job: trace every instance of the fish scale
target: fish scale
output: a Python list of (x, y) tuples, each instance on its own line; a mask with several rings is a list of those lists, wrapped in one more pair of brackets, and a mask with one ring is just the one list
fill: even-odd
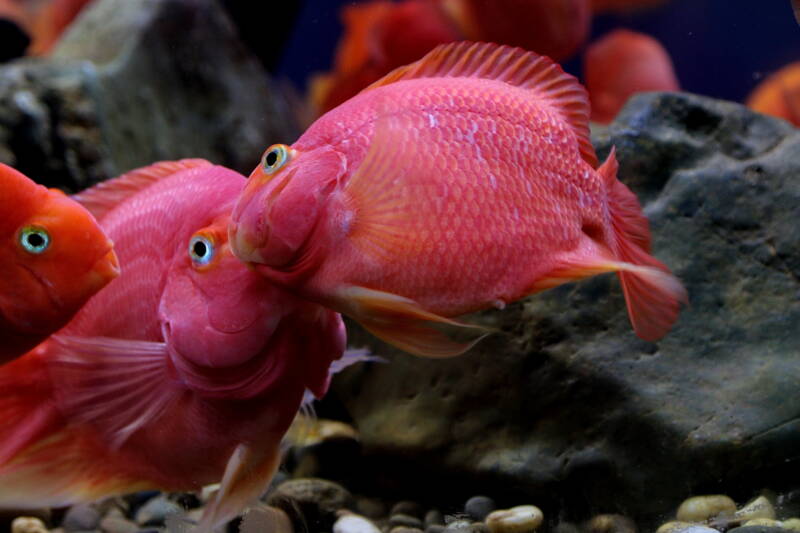
[(464, 43), (441, 46), (418, 61), (396, 70), (316, 121), (294, 145), (271, 147), (252, 174), (234, 210), (229, 232), (234, 253), (275, 283), (350, 316), (380, 338), (419, 356), (443, 357), (461, 354), (475, 342), (455, 342), (449, 333), (480, 330), (451, 317), (513, 301), (533, 293), (604, 272), (618, 272), (635, 332), (646, 340), (657, 340), (669, 330), (686, 298), (685, 289), (663, 264), (650, 255), (649, 226), (634, 195), (616, 178), (617, 166), (614, 151), (600, 167), (589, 138), (587, 94), (580, 84), (549, 59), (524, 50), (483, 43)]

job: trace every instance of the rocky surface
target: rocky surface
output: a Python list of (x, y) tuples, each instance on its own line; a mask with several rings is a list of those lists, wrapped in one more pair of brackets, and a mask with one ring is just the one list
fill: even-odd
[(0, 159), (47, 185), (57, 185), (73, 191), (121, 172), (159, 160), (200, 156), (246, 173), (256, 165), (263, 148), (275, 142), (291, 142), (298, 132), (281, 93), (272, 87), (259, 61), (243, 45), (225, 10), (214, 0), (97, 0), (70, 26), (51, 58), (15, 61), (0, 68)]
[(459, 495), (460, 487), (477, 486), (487, 493), (535, 497), (545, 505), (559, 505), (565, 514), (579, 520), (598, 512), (617, 512), (647, 519), (662, 513), (666, 502), (679, 501), (699, 487), (747, 493), (767, 483), (796, 485), (800, 439), (800, 222), (800, 134), (787, 123), (751, 112), (742, 106), (690, 95), (653, 93), (635, 97), (610, 127), (593, 139), (602, 158), (614, 144), (621, 164), (620, 176), (642, 199), (653, 230), (653, 252), (685, 282), (691, 301), (671, 333), (658, 343), (642, 342), (631, 331), (618, 281), (611, 274), (564, 286), (506, 307), (478, 314), (470, 319), (501, 330), (465, 355), (451, 360), (426, 360), (402, 354), (351, 327), (351, 343), (369, 345), (376, 354), (389, 357), (392, 363), (351, 369), (334, 379), (334, 391), (358, 427), (364, 449), (382, 474), (361, 481), (388, 490), (412, 486), (430, 498)]

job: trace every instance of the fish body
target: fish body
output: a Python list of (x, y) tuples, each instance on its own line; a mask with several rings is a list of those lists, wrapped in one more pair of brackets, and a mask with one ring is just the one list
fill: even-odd
[(669, 54), (657, 40), (647, 35), (618, 28), (594, 42), (587, 49), (584, 59), (584, 76), (591, 103), (591, 120), (605, 124), (611, 122), (627, 101), (633, 94), (646, 91), (679, 91), (680, 87)]
[(315, 122), (292, 147), (278, 146), (266, 151), (261, 165), (254, 170), (233, 213), (230, 231), (234, 253), (273, 281), (356, 319), (374, 334), (415, 354), (445, 357), (463, 352), (470, 344), (450, 343), (430, 325), (459, 326), (448, 317), (504, 304), (549, 287), (609, 270), (620, 272), (634, 328), (640, 336), (652, 340), (664, 334), (676, 318), (685, 293), (679, 282), (649, 252), (649, 228), (634, 195), (617, 179), (614, 155), (599, 169), (589, 138), (587, 99), (583, 88), (549, 59), (523, 50), (488, 44), (459, 43), (438, 48), (418, 62), (398, 70)]
[(200, 526), (207, 530), (238, 514), (264, 490), (278, 463), (280, 441), (295, 415), (307, 388), (320, 397), (328, 386), (328, 366), (344, 351), (344, 325), (336, 313), (297, 299), (245, 266), (231, 254), (227, 241), (227, 226), (231, 209), (246, 180), (240, 174), (201, 160), (183, 160), (140, 169), (82, 193), (77, 198), (98, 214), (105, 230), (116, 240), (123, 273), (79, 312), (63, 330), (29, 354), (0, 369), (0, 431), (0, 506), (60, 506), (140, 489), (198, 490), (204, 485), (221, 481), (220, 493), (208, 509)]
[(45, 188), (9, 166), (0, 164), (0, 264), (0, 365), (24, 354), (66, 324), (88, 299), (118, 275), (119, 269), (112, 243), (89, 212), (59, 190)]
[(800, 62), (795, 62), (785, 66), (765, 79), (751, 92), (746, 101), (747, 106), (758, 112), (778, 117), (788, 121), (796, 126), (800, 126)]

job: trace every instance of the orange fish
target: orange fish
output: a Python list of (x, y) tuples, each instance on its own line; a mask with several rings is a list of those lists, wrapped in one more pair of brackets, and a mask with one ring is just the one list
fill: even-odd
[(778, 117), (788, 121), (796, 126), (800, 126), (800, 62), (794, 62), (782, 68), (765, 79), (751, 92), (746, 101), (747, 106), (758, 112)]
[(659, 42), (650, 36), (618, 28), (591, 44), (586, 51), (584, 59), (584, 75), (591, 102), (591, 120), (604, 124), (611, 122), (630, 97), (636, 93), (646, 91), (679, 91), (680, 87), (670, 58), (667, 52)]
[(370, 2), (345, 6), (342, 11), (343, 37), (337, 48), (333, 73), (316, 77), (312, 82), (311, 98), (318, 110), (324, 112), (337, 106), (396, 67), (418, 59), (437, 45), (459, 39), (460, 35), (435, 0), (408, 0), (398, 3), (387, 0), (379, 0)]
[(88, 299), (118, 275), (119, 271), (116, 257), (111, 242), (88, 211), (60, 191), (39, 185), (9, 166), (0, 164), (0, 203), (2, 210), (0, 221), (0, 337), (0, 364), (8, 362), (34, 347), (66, 324)]
[(596, 13), (610, 11), (630, 11), (655, 7), (666, 2), (668, 0), (591, 0), (591, 5), (592, 11)]
[(442, 0), (444, 7), (457, 22), (460, 29), (466, 39), (494, 42), (523, 48), (547, 56), (556, 61), (562, 61), (573, 55), (588, 37), (590, 26), (591, 12), (588, 0)]
[(416, 63), (396, 70), (315, 122), (292, 146), (273, 145), (252, 174), (234, 209), (229, 230), (233, 252), (274, 283), (352, 317), (377, 336), (411, 353), (436, 357), (457, 355), (473, 344), (454, 341), (437, 328), (466, 326), (450, 317), (504, 304), (552, 287), (605, 272), (619, 273), (634, 331), (645, 340), (657, 340), (670, 329), (687, 294), (681, 284), (650, 252), (649, 225), (633, 193), (616, 178), (617, 163), (613, 152), (600, 168), (589, 137), (589, 103), (583, 86), (549, 59), (524, 50), (489, 44), (456, 43), (439, 47)]

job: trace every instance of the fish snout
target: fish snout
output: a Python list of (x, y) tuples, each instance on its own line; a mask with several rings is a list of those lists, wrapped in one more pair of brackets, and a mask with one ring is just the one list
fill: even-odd
[(118, 258), (112, 247), (113, 246), (109, 241), (109, 249), (107, 253), (96, 262), (91, 269), (90, 273), (91, 285), (98, 290), (106, 285), (114, 279), (118, 277), (120, 273), (120, 267)]
[(260, 239), (255, 237), (246, 230), (245, 226), (235, 222), (231, 222), (228, 229), (231, 248), (234, 254), (239, 260), (250, 263), (263, 263), (264, 261), (259, 252), (259, 249), (265, 239)]

